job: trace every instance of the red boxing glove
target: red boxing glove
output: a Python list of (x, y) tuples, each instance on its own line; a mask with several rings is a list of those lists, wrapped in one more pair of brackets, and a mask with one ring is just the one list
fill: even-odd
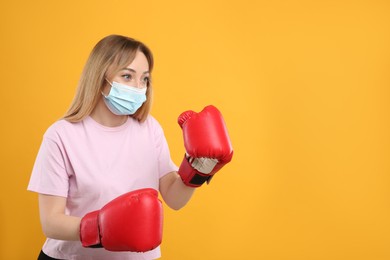
[(84, 247), (103, 247), (107, 250), (112, 251), (121, 251), (144, 252), (154, 249), (161, 244), (162, 239), (163, 217), (162, 203), (158, 198), (157, 190), (146, 188), (127, 193), (118, 197), (107, 204), (100, 210), (88, 213), (82, 218), (80, 226), (80, 239)]
[(224, 120), (219, 110), (215, 107), (210, 105), (204, 108), (201, 112), (197, 113), (193, 111), (185, 111), (178, 117), (178, 122), (183, 131), (184, 142), (186, 153), (178, 171), (184, 184), (191, 187), (199, 187), (205, 182), (209, 183), (214, 174), (226, 164), (231, 161), (233, 155), (233, 151)]

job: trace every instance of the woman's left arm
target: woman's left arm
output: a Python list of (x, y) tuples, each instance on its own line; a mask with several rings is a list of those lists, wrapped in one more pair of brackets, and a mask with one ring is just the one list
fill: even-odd
[(160, 177), (159, 186), (160, 192), (165, 203), (171, 208), (175, 210), (178, 210), (185, 206), (192, 196), (195, 190), (196, 189), (185, 185), (176, 171), (167, 174), (161, 178)]

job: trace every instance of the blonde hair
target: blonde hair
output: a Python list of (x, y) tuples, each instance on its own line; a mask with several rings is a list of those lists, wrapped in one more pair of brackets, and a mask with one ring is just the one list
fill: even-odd
[[(70, 106), (63, 119), (72, 122), (79, 122), (91, 114), (102, 95), (101, 92), (103, 87), (106, 83), (105, 80), (109, 71), (117, 71), (131, 63), (134, 59), (137, 51), (141, 51), (147, 58), (149, 66), (149, 71), (151, 74), (153, 67), (153, 55), (149, 48), (141, 42), (131, 38), (119, 35), (111, 35), (104, 38), (97, 43), (93, 49), (85, 65), (79, 81), (75, 96)], [(152, 97), (152, 84), (149, 80), (146, 94), (147, 98), (146, 102), (138, 109), (136, 113), (131, 116), (141, 122), (145, 121), (151, 109)]]

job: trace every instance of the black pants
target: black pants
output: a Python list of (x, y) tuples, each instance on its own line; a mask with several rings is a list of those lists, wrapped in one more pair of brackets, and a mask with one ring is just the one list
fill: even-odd
[(53, 258), (49, 256), (48, 256), (42, 251), (41, 251), (38, 257), (38, 260), (61, 260), (59, 259)]

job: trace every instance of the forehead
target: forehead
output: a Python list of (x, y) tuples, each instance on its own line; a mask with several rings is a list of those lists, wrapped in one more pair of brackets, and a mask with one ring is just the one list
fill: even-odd
[(123, 57), (116, 63), (115, 62), (109, 67), (108, 72), (109, 75), (114, 74), (125, 69), (130, 69), (135, 72), (140, 73), (148, 72), (149, 70), (149, 63), (147, 58), (143, 52), (139, 51), (138, 51), (132, 55), (130, 54), (127, 58)]
[(140, 69), (143, 71), (147, 70), (149, 69), (149, 65), (148, 60), (144, 53), (140, 51), (137, 51), (135, 56), (131, 63), (126, 66), (127, 68), (131, 68), (137, 71), (136, 69)]

